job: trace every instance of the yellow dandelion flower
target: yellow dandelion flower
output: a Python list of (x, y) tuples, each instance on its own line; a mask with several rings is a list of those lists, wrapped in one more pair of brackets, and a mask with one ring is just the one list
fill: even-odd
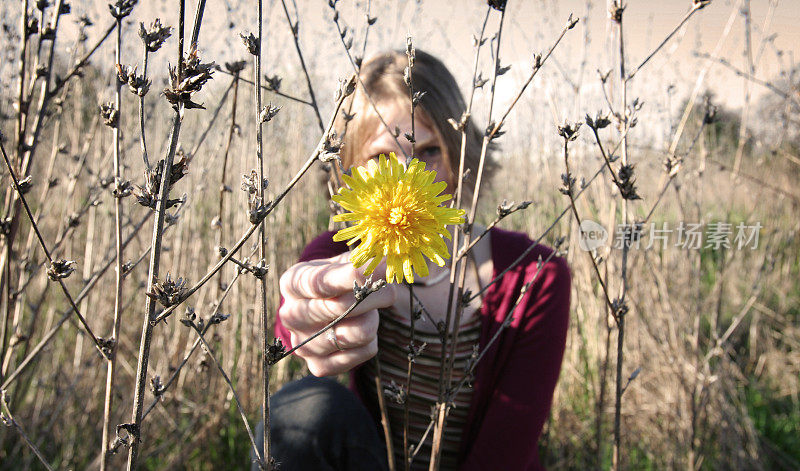
[(425, 163), (414, 158), (407, 166), (399, 161), (394, 153), (390, 153), (389, 158), (381, 154), (378, 161), (370, 160), (365, 167), (353, 168), (352, 176), (344, 175), (343, 179), (348, 188), (343, 188), (332, 199), (349, 212), (334, 216), (334, 222), (357, 221), (355, 225), (340, 230), (333, 237), (334, 242), (347, 240), (349, 246), (361, 241), (352, 253), (350, 259), (354, 266), (359, 267), (370, 261), (365, 273), (369, 276), (385, 256), (387, 261), (386, 278), (388, 282), (414, 281), (414, 272), (423, 277), (428, 276), (428, 267), (423, 255), (441, 267), (450, 255), (443, 237), (451, 237), (445, 225), (462, 223), (464, 210), (439, 206), (452, 197), (448, 194), (439, 195), (446, 187), (446, 182), (435, 182), (436, 171), (425, 170)]

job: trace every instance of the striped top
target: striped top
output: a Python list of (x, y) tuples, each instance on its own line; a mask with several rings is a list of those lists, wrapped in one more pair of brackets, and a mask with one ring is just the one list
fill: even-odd
[[(409, 409), (409, 446), (417, 446), (431, 421), (431, 413), (437, 399), (440, 367), (441, 341), (438, 333), (428, 333), (415, 330), (415, 345), (418, 349), (422, 342), (427, 343), (414, 362), (410, 392), (408, 399)], [(410, 321), (388, 310), (380, 310), (380, 321), (378, 333), (378, 359), (381, 371), (381, 379), (384, 390), (392, 387), (392, 382), (402, 388), (406, 387), (408, 366), (408, 347), (410, 340)], [(462, 388), (454, 399), (455, 408), (450, 409), (443, 436), (440, 470), (455, 470), (463, 431), (466, 425), (472, 393), (472, 388)], [(481, 323), (479, 314), (475, 313), (473, 317), (460, 326), (452, 376), (455, 385), (465, 376), (467, 362), (479, 340)], [(385, 401), (391, 429), (396, 466), (401, 470), (404, 458), (403, 445), (404, 406), (387, 397)], [(432, 427), (412, 463), (411, 470), (427, 470), (430, 460), (433, 432)], [(366, 377), (375, 377), (374, 364), (368, 361), (364, 364)], [(370, 395), (376, 398), (375, 383), (369, 380), (368, 385)]]

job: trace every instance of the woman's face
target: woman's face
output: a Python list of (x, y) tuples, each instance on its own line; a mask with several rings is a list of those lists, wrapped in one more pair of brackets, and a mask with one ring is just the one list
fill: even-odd
[[(393, 135), (379, 119), (373, 120), (375, 124), (368, 134), (356, 165), (362, 165), (371, 159), (377, 159), (380, 154), (388, 155), (391, 151), (395, 153), (401, 161), (404, 155), (411, 155), (411, 144), (404, 135), (411, 135), (411, 124), (410, 107), (408, 102), (387, 101), (376, 104), (376, 108), (387, 124), (389, 129), (399, 129), (400, 133), (396, 140)], [(415, 112), (414, 127), (415, 138), (414, 157), (421, 161), (426, 163), (426, 168), (437, 172), (436, 181), (445, 181), (448, 185), (445, 192), (452, 193), (454, 186), (450, 166), (444, 153), (444, 147), (438, 132), (427, 117), (421, 113), (418, 107)]]

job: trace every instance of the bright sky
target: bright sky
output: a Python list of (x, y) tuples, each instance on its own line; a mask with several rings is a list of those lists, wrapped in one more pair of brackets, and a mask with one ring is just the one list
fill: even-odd
[[(582, 20), (575, 29), (569, 32), (527, 94), (535, 110), (524, 116), (536, 126), (567, 118), (578, 119), (586, 112), (604, 107), (596, 71), (615, 68), (618, 47), (607, 13), (606, 0), (509, 0), (502, 38), (501, 61), (514, 67), (499, 83), (497, 98), (501, 105), (508, 103), (528, 74), (532, 54), (549, 48), (571, 11)], [(469, 83), (474, 51), (471, 37), (478, 32), (486, 11), (486, 2), (475, 0), (443, 1), (339, 0), (340, 17), (355, 33), (355, 50), (361, 50), (367, 4), (379, 21), (370, 29), (367, 56), (380, 50), (404, 47), (408, 33), (418, 47), (441, 57), (465, 89)], [(720, 55), (742, 70), (747, 68), (744, 52), (744, 20), (740, 11), (743, 0), (716, 0), (695, 15), (630, 84), (630, 96), (640, 96), (647, 100), (648, 112), (661, 113), (663, 117), (674, 116), (679, 102), (688, 96), (707, 61), (693, 56), (693, 51), (712, 52), (732, 17), (731, 27), (720, 48)], [(795, 65), (800, 52), (800, 0), (751, 0), (753, 56), (758, 58), (755, 76), (769, 81)], [(318, 96), (331, 96), (337, 79), (352, 72), (334, 27), (326, 0), (286, 0), (292, 16), (300, 18), (301, 43)], [(676, 26), (691, 6), (691, 0), (628, 0), (624, 21), (627, 67), (635, 67)], [(208, 0), (200, 41), (203, 59), (221, 63), (247, 57), (237, 33), (256, 29), (255, 0)], [(297, 57), (279, 0), (264, 0), (265, 71), (283, 76), (284, 92), (305, 96), (305, 85), (299, 74)], [(149, 24), (158, 15), (166, 24), (177, 25), (176, 0), (142, 0), (135, 10), (125, 31), (127, 47), (122, 61), (135, 65), (141, 58), (137, 32), (139, 20)], [(72, 43), (76, 30), (74, 24), (79, 15), (87, 12), (96, 24), (90, 29), (90, 42), (112, 21), (105, 1), (71, 0), (72, 11), (58, 45), (63, 48)], [(744, 80), (718, 64), (713, 66), (705, 79), (704, 87), (714, 90), (720, 103), (739, 108), (744, 100)], [(153, 58), (151, 71), (159, 71), (163, 78), (167, 62), (174, 62), (174, 39)], [(16, 30), (19, 2), (1, 1), (0, 14)], [(112, 66), (112, 49), (106, 46), (93, 64), (101, 67)], [(487, 35), (492, 36), (497, 29), (499, 15), (494, 11), (487, 26)], [(483, 76), (491, 76), (488, 49), (484, 48), (482, 63)], [(197, 0), (187, 0), (187, 35)], [(761, 86), (752, 85), (753, 101), (766, 92)], [(215, 80), (210, 89), (224, 86), (225, 80)], [(10, 72), (10, 64), (0, 64), (0, 73)], [(576, 96), (571, 85), (581, 84), (581, 94)], [(0, 42), (3, 49), (16, 47)], [(330, 105), (326, 99), (323, 114)], [(763, 39), (775, 35), (771, 42)]]

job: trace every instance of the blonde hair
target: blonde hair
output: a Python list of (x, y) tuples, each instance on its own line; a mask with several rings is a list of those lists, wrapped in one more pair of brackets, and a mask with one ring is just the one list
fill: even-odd
[[(407, 56), (404, 50), (382, 52), (363, 64), (360, 75), (363, 86), (359, 85), (344, 109), (350, 108), (353, 119), (348, 123), (340, 115), (337, 128), (343, 137), (343, 147), (341, 153), (342, 165), (346, 169), (358, 164), (359, 154), (379, 118), (364, 92), (377, 104), (394, 101), (404, 102), (410, 105), (409, 91), (404, 81), (404, 71), (408, 64)], [(446, 161), (453, 181), (448, 182), (454, 190), (458, 176), (461, 141), (461, 133), (449, 123), (448, 118), (458, 123), (466, 110), (465, 101), (453, 76), (440, 60), (425, 52), (417, 49), (412, 73), (414, 90), (424, 93), (415, 112), (415, 117), (433, 128), (443, 144), (442, 154)], [(474, 181), (479, 165), (481, 144), (484, 134), (482, 129), (477, 128), (470, 117), (465, 128), (467, 133), (464, 168), (470, 172), (470, 179), (465, 179), (464, 194), (468, 195), (472, 186), (468, 181)], [(488, 182), (496, 166), (488, 154), (484, 166), (483, 182)]]

